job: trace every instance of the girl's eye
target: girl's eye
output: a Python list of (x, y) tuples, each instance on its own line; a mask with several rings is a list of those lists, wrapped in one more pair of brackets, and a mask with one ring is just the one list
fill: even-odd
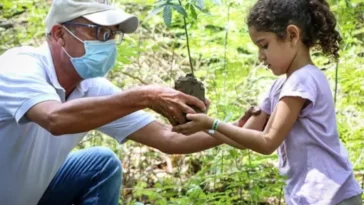
[(263, 50), (264, 49), (267, 49), (268, 48), (268, 44), (264, 44), (266, 45), (262, 45)]

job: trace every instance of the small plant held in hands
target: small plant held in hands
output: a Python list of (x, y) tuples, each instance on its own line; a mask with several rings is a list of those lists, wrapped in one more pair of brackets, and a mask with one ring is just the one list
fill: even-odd
[[(205, 4), (204, 0), (187, 0), (185, 4), (183, 5), (181, 0), (160, 0), (155, 3), (155, 8), (151, 12), (149, 16), (150, 17), (157, 14), (161, 12), (163, 13), (163, 19), (166, 26), (170, 27), (172, 23), (172, 12), (176, 12), (183, 17), (183, 20), (186, 39), (187, 49), (189, 60), (190, 69), (191, 73), (189, 73), (185, 76), (178, 79), (175, 83), (175, 89), (185, 93), (196, 97), (205, 103), (205, 88), (202, 82), (197, 79), (194, 74), (194, 69), (192, 61), (187, 24), (187, 17), (189, 13), (193, 20), (197, 20), (197, 11), (208, 13), (207, 9), (205, 9)], [(215, 4), (221, 4), (221, 0), (211, 0)], [(203, 112), (197, 108), (194, 108), (196, 112)]]

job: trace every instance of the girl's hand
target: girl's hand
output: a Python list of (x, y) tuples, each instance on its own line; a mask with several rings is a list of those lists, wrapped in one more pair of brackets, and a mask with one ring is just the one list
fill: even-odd
[(258, 107), (250, 107), (250, 108), (246, 110), (244, 114), (240, 119), (233, 123), (234, 125), (239, 127), (243, 127), (247, 121), (248, 121), (251, 116), (256, 116), (260, 115), (261, 111), (262, 110)]
[(178, 132), (183, 134), (188, 135), (201, 131), (202, 131), (213, 128), (212, 127), (212, 126), (214, 119), (210, 117), (205, 114), (188, 114), (187, 117), (188, 121), (189, 120), (191, 121), (184, 124), (173, 127), (172, 131)]

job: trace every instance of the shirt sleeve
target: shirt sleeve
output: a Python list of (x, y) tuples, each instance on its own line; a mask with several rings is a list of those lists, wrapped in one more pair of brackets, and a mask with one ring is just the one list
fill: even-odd
[[(116, 139), (119, 143), (123, 143), (129, 135), (133, 133), (147, 125), (155, 120), (153, 116), (143, 111), (137, 111), (98, 128), (99, 131), (112, 137)], [(88, 96), (99, 96), (112, 95), (121, 92), (119, 88), (106, 79), (104, 78), (97, 78), (92, 80), (93, 82), (88, 91)]]
[(304, 117), (310, 114), (312, 111), (316, 103), (317, 93), (318, 93), (317, 84), (313, 76), (309, 71), (309, 70), (303, 69), (293, 73), (287, 80), (283, 87), (279, 97), (279, 100), (283, 98), (284, 97), (300, 97), (309, 101), (309, 102), (300, 113), (299, 117)]
[(7, 118), (14, 118), (17, 123), (21, 124), (29, 122), (25, 115), (31, 107), (41, 102), (50, 100), (61, 101), (59, 96), (53, 86), (48, 83), (46, 75), (42, 67), (37, 58), (30, 55), (22, 54), (12, 55), (10, 60), (7, 56), (2, 56), (1, 61), (0, 76), (0, 117)]
[(270, 95), (270, 91), (269, 91), (265, 93), (259, 107), (260, 107), (260, 109), (264, 112), (269, 115), (271, 115), (271, 108)]
[(259, 106), (262, 111), (269, 115), (271, 115), (273, 110), (273, 106), (274, 106), (272, 101), (274, 97), (276, 92), (277, 92), (277, 88), (279, 87), (282, 82), (283, 78), (277, 78), (272, 84), (268, 91), (265, 93), (264, 94)]

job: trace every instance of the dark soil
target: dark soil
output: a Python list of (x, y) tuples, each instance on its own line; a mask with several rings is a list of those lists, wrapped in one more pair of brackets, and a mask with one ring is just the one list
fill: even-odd
[[(191, 95), (198, 98), (199, 99), (203, 102), (205, 102), (205, 88), (202, 82), (198, 81), (192, 74), (188, 74), (184, 77), (180, 77), (175, 83), (175, 89), (180, 91), (186, 94)], [(190, 106), (198, 113), (202, 113), (203, 112), (199, 109), (193, 106)]]

